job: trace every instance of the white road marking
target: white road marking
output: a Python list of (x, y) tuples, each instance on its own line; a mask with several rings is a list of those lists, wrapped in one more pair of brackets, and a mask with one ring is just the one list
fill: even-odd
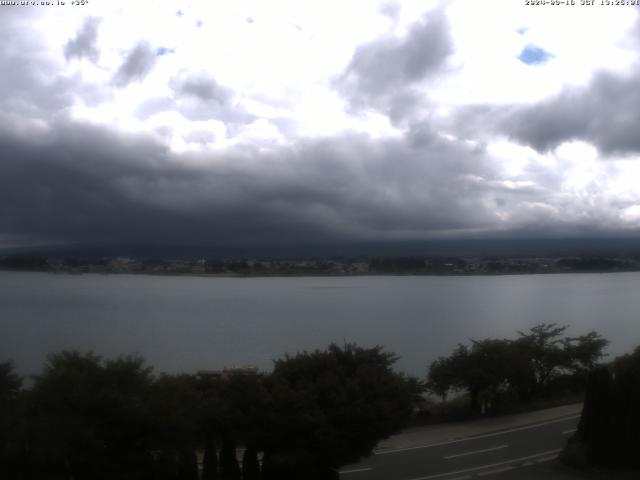
[(478, 477), (482, 477), (486, 476), (493, 475), (507, 471), (513, 470), (517, 467), (511, 466), (506, 466), (478, 473)]
[[(500, 467), (498, 468), (477, 473), (477, 477), (483, 477), (493, 475), (507, 471), (514, 470), (519, 467), (529, 467), (538, 464), (554, 460), (558, 457), (557, 452), (555, 454), (522, 463), (517, 466), (512, 465)], [(475, 478), (470, 476), (469, 478)], [(447, 480), (453, 480), (452, 478)]]
[(493, 451), (506, 448), (509, 446), (505, 444), (500, 446), (489, 448), (474, 451), (457, 454), (452, 455), (448, 456), (445, 456), (444, 459), (451, 459), (466, 456)]
[(517, 458), (491, 464), (473, 467), (461, 470), (437, 474), (428, 476), (413, 478), (409, 480), (428, 480), (450, 476), (470, 472), (489, 469), (496, 467), (505, 466), (505, 470), (508, 470), (507, 466), (510, 464), (522, 462), (533, 458), (546, 456), (550, 460), (554, 458), (562, 449), (557, 449), (539, 453), (537, 454)]
[(346, 474), (363, 472), (372, 470), (372, 468), (362, 468), (358, 469), (344, 470), (337, 472), (340, 474)]
[(537, 464), (548, 462), (556, 459), (559, 456), (556, 454), (554, 454), (549, 456), (536, 459), (535, 462)]
[(457, 443), (479, 439), (492, 437), (539, 427), (551, 424), (564, 422), (570, 420), (575, 419), (580, 417), (580, 414), (566, 417), (537, 424), (529, 425), (492, 433), (474, 436), (448, 441), (411, 447), (377, 451), (374, 452), (374, 455), (382, 455), (427, 448), (449, 445)]
[(565, 435), (573, 433), (577, 431), (577, 429), (571, 429), (569, 430), (563, 431), (562, 434)]

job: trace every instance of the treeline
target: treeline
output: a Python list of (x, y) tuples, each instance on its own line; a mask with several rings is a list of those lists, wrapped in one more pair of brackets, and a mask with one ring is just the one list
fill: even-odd
[(618, 358), (609, 365), (595, 369), (590, 375), (582, 414), (576, 435), (571, 439), (564, 453), (565, 461), (583, 466), (627, 468), (640, 468), (640, 346), (633, 353)]
[(67, 351), (49, 357), (42, 371), (27, 389), (10, 362), (0, 364), (0, 479), (127, 480), (270, 480), (339, 478), (335, 469), (371, 453), (377, 442), (402, 428), (410, 416), (420, 390), (419, 383), (391, 370), (396, 357), (378, 347), (368, 349), (348, 344), (342, 347), (331, 345), (326, 350), (300, 353), (277, 360), (271, 373), (243, 370), (173, 375), (157, 375), (138, 357), (104, 359), (94, 355)]
[(444, 399), (451, 394), (464, 394), (468, 396), (470, 414), (478, 414), (500, 409), (518, 402), (527, 402), (544, 397), (550, 398), (567, 392), (584, 392), (589, 372), (598, 365), (608, 341), (595, 332), (576, 337), (564, 336), (568, 327), (542, 323), (525, 332), (520, 332), (517, 339), (495, 339), (473, 340), (469, 346), (461, 344), (447, 357), (441, 357), (429, 365), (427, 391)]
[(0, 268), (11, 270), (31, 270), (44, 271), (49, 269), (49, 263), (47, 257), (28, 255), (9, 255), (11, 256), (0, 257)]

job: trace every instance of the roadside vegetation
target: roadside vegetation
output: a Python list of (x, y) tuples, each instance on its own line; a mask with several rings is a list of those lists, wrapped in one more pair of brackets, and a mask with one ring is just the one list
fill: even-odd
[[(275, 361), (271, 372), (241, 369), (169, 375), (156, 373), (139, 356), (105, 359), (90, 353), (67, 351), (50, 356), (39, 374), (26, 383), (10, 362), (0, 363), (0, 477), (9, 479), (96, 480), (319, 480), (339, 478), (336, 469), (371, 454), (377, 443), (408, 425), (440, 419), (459, 419), (535, 408), (581, 395), (590, 382), (581, 433), (588, 456), (605, 447), (593, 440), (601, 434), (602, 408), (627, 416), (632, 408), (627, 399), (640, 386), (635, 365), (640, 362), (640, 351), (617, 361), (611, 371), (598, 366), (608, 342), (595, 332), (576, 337), (565, 336), (567, 327), (543, 323), (512, 339), (485, 339), (458, 346), (450, 355), (432, 362), (425, 382), (393, 371), (396, 356), (380, 347), (364, 348), (351, 344), (286, 356)], [(622, 438), (632, 441), (639, 430), (636, 418), (634, 426)], [(610, 421), (623, 421), (612, 415)]]

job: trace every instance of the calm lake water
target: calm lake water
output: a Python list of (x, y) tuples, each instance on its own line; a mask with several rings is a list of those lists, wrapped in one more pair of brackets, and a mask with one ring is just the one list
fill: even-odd
[(64, 275), (0, 272), (0, 359), (13, 359), (22, 373), (38, 373), (47, 354), (65, 349), (91, 350), (105, 356), (139, 353), (159, 371), (175, 372), (249, 365), (269, 369), (274, 358), (305, 349), (323, 348), (331, 342), (355, 342), (365, 347), (379, 344), (401, 356), (396, 368), (414, 375), (423, 375), (432, 359), (450, 352), (459, 343), (474, 338), (515, 336), (517, 331), (545, 321), (571, 325), (568, 334), (579, 335), (595, 329), (611, 341), (609, 352), (613, 355), (624, 353), (640, 344), (640, 273), (449, 277), (405, 277), (383, 276), (361, 277), (229, 278), (116, 275)]

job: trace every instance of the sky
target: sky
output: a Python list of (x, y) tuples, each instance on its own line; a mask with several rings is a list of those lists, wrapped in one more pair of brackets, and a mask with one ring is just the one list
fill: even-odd
[(102, 242), (227, 246), (232, 245), (280, 245), (466, 238), (640, 237), (640, 7), (629, 5), (549, 5), (527, 6), (524, 0), (444, 0), (362, 1), (252, 0), (152, 1), (90, 0), (82, 5), (56, 1), (0, 6), (0, 247)]

